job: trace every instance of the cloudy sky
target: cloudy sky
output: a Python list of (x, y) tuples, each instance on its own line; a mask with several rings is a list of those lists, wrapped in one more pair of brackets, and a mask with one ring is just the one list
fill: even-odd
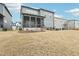
[(25, 4), (21, 3), (7, 3), (6, 5), (10, 11), (13, 17), (12, 18), (13, 22), (20, 21), (21, 20), (20, 17), (20, 11), (21, 5), (23, 5), (35, 8), (41, 8), (46, 9), (52, 11), (56, 12), (55, 13), (55, 17), (57, 17), (69, 19), (73, 19), (74, 21), (74, 19), (79, 20), (79, 4), (75, 3), (61, 3), (63, 4), (59, 3), (55, 4), (57, 3), (23, 3)]

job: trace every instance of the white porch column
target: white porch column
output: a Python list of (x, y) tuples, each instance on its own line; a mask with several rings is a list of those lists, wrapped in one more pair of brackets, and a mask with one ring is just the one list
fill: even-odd
[(42, 17), (42, 27), (44, 27), (44, 19)]
[(23, 24), (24, 19), (24, 15), (21, 15), (21, 26), (23, 29), (24, 22)]
[(37, 27), (37, 17), (35, 17), (35, 27)]
[(31, 27), (31, 16), (29, 16), (29, 27)]
[(43, 18), (40, 18), (41, 22), (41, 27), (43, 27)]

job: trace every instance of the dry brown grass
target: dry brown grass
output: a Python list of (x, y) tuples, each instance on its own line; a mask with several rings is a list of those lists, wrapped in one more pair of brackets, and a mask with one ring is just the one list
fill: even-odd
[(65, 31), (49, 31), (43, 32), (29, 33), (19, 33), (16, 31), (10, 31), (4, 32), (0, 32), (0, 55), (16, 55), (14, 56), (21, 55), (27, 55), (25, 56), (29, 55), (33, 55), (37, 56), (38, 54), (38, 56), (42, 55), (46, 56), (47, 55), (79, 55), (79, 31), (72, 31), (74, 30), (68, 31), (69, 30)]

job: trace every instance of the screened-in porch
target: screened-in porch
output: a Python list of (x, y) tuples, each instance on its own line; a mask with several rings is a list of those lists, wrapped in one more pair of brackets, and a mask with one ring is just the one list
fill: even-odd
[(40, 16), (32, 15), (23, 15), (23, 22), (22, 20), (23, 27), (31, 28), (38, 27), (43, 27), (44, 25), (44, 17)]

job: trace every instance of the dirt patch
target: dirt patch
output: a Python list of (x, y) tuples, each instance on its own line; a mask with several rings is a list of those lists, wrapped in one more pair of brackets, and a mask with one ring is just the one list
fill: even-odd
[(45, 55), (43, 56), (50, 55), (79, 55), (79, 31), (69, 30), (65, 31), (65, 30), (63, 31), (49, 31), (43, 32), (29, 33), (18, 33), (18, 31), (14, 31), (0, 32), (0, 55), (16, 55), (14, 56), (19, 55), (24, 55), (28, 56), (26, 55), (38, 56)]

